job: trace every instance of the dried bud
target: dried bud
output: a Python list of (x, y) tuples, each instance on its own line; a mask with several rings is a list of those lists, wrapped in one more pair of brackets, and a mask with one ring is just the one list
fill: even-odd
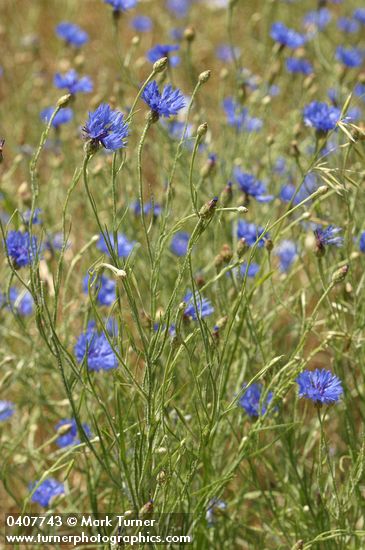
[(211, 71), (209, 70), (203, 71), (205, 72), (200, 73), (198, 81), (203, 84), (207, 82), (209, 80), (211, 73)]
[(156, 479), (159, 484), (162, 485), (166, 483), (167, 479), (166, 472), (163, 470), (161, 470), (157, 475)]
[(153, 513), (154, 506), (153, 504), (153, 500), (151, 499), (139, 510), (139, 514), (142, 516), (146, 514), (150, 514)]
[(167, 57), (163, 57), (156, 61), (153, 66), (153, 72), (156, 73), (160, 73), (164, 71), (167, 67), (168, 62), (168, 58)]
[(195, 281), (198, 288), (202, 288), (205, 284), (205, 279), (202, 275), (198, 275), (195, 277)]
[(240, 258), (248, 251), (249, 247), (249, 246), (245, 238), (240, 238), (237, 244), (237, 248), (236, 250), (238, 258)]
[(337, 270), (336, 270), (332, 276), (332, 283), (337, 284), (343, 282), (349, 270), (349, 265), (345, 265), (343, 266)]
[(273, 241), (270, 239), (265, 239), (265, 246), (266, 250), (270, 253), (273, 249), (274, 245)]

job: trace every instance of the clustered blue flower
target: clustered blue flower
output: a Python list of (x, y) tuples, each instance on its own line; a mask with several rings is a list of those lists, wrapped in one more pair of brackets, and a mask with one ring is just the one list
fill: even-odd
[(245, 383), (243, 387), (245, 390), (239, 400), (239, 404), (246, 412), (250, 417), (258, 417), (265, 414), (269, 405), (273, 398), (273, 393), (269, 391), (263, 400), (262, 398), (263, 388), (262, 384), (258, 383), (254, 383), (247, 387)]
[(248, 109), (243, 107), (232, 98), (229, 97), (223, 100), (223, 108), (227, 117), (227, 121), (230, 126), (235, 127), (239, 131), (256, 132), (262, 129), (263, 125), (263, 122), (260, 118), (252, 117), (249, 114)]
[(174, 115), (177, 115), (180, 110), (185, 106), (185, 100), (182, 92), (178, 89), (173, 89), (171, 85), (165, 86), (161, 94), (156, 81), (151, 81), (145, 88), (142, 94), (142, 97), (145, 102), (150, 108), (152, 112), (159, 116), (163, 116), (167, 118)]
[[(79, 444), (80, 441), (77, 424), (75, 418), (69, 419), (63, 419), (59, 421), (55, 427), (56, 433), (61, 429), (59, 428), (65, 427), (64, 430), (70, 428), (66, 431), (62, 431), (64, 432), (57, 438), (55, 442), (58, 447), (62, 448)], [(88, 439), (92, 438), (91, 437), (91, 431), (89, 426), (85, 423), (83, 423), (82, 426), (85, 433)]]
[(343, 241), (344, 241), (343, 237), (337, 234), (342, 231), (342, 228), (330, 225), (324, 229), (320, 226), (317, 226), (314, 232), (316, 240), (317, 246), (322, 249), (327, 245), (339, 247), (343, 246)]
[(309, 11), (304, 17), (303, 21), (305, 29), (308, 28), (308, 30), (322, 30), (328, 25), (332, 18), (332, 13), (325, 7), (318, 10)]
[(34, 235), (31, 240), (29, 232), (14, 231), (10, 231), (6, 238), (6, 248), (15, 268), (20, 268), (31, 264), (36, 256), (37, 248), (37, 240)]
[(54, 83), (57, 88), (62, 89), (67, 89), (70, 94), (83, 93), (87, 93), (92, 92), (93, 88), (93, 84), (91, 79), (87, 76), (80, 78), (78, 74), (74, 69), (70, 69), (65, 75), (61, 75), (60, 73), (56, 73), (54, 79)]
[(64, 40), (68, 44), (77, 48), (82, 46), (88, 42), (89, 38), (87, 32), (82, 29), (77, 25), (73, 23), (67, 22), (61, 22), (56, 28), (56, 32), (58, 36)]
[(240, 272), (241, 276), (245, 277), (247, 275), (248, 278), (254, 278), (260, 270), (260, 265), (254, 262), (250, 262), (249, 265), (245, 260), (240, 267)]
[[(55, 116), (52, 122), (52, 126), (57, 130), (61, 125), (66, 124), (73, 119), (73, 111), (70, 107), (66, 107), (60, 109)], [(55, 110), (55, 107), (49, 107), (44, 109), (43, 109), (40, 116), (43, 122), (48, 124)]]
[(124, 116), (120, 111), (112, 110), (108, 104), (103, 103), (93, 112), (89, 112), (89, 117), (83, 129), (85, 137), (89, 138), (94, 146), (102, 145), (106, 149), (114, 151), (126, 146), (126, 139), (129, 133), (129, 128), (128, 123), (125, 123)]
[(365, 25), (365, 7), (363, 8), (358, 8), (354, 10), (353, 15), (354, 19), (361, 23)]
[(256, 178), (254, 175), (241, 171), (239, 167), (234, 167), (234, 175), (242, 192), (248, 197), (252, 197), (259, 202), (265, 203), (266, 202), (270, 202), (274, 198), (273, 195), (267, 195), (266, 187), (264, 183)]
[[(253, 246), (258, 239), (258, 246), (263, 248), (264, 244), (264, 237), (260, 237), (264, 232), (264, 228), (260, 226), (253, 223), (248, 222), (245, 220), (239, 220), (237, 226), (237, 237), (240, 239), (244, 238), (248, 246)], [(265, 233), (265, 239), (270, 238), (268, 233)]]
[(80, 335), (74, 348), (75, 357), (80, 365), (85, 361), (89, 370), (93, 371), (108, 370), (113, 369), (118, 367), (118, 360), (105, 334), (97, 332), (94, 325), (90, 323), (85, 332)]
[(343, 393), (342, 383), (340, 379), (330, 371), (325, 369), (317, 369), (313, 371), (306, 370), (299, 375), (296, 380), (299, 386), (299, 397), (303, 397), (311, 400), (319, 405), (336, 403)]
[(137, 4), (137, 0), (104, 0), (105, 3), (110, 5), (112, 6), (114, 11), (117, 12), (124, 12), (135, 7)]
[[(91, 283), (91, 290), (94, 289), (97, 296), (97, 300), (100, 305), (110, 306), (115, 302), (116, 298), (116, 284), (115, 280), (110, 278), (103, 275), (96, 277), (93, 275)], [(90, 275), (88, 274), (84, 277), (83, 284), (83, 289), (84, 293), (88, 294), (89, 287), (89, 283)]]
[(306, 41), (306, 37), (294, 30), (287, 27), (281, 22), (276, 22), (271, 26), (271, 30), (270, 35), (276, 42), (291, 49), (295, 49), (303, 46)]
[[(33, 502), (40, 504), (42, 507), (47, 508), (55, 497), (65, 493), (64, 485), (53, 478), (48, 478), (43, 481), (37, 488), (32, 495), (31, 500)], [(38, 482), (36, 482), (30, 485), (31, 492)]]
[(28, 290), (26, 290), (21, 292), (16, 288), (12, 286), (9, 290), (9, 301), (7, 295), (3, 293), (0, 293), (0, 307), (4, 307), (4, 305), (7, 309), (14, 310), (18, 314), (22, 316), (28, 316), (32, 314), (34, 306), (34, 302), (32, 297)]
[(349, 33), (357, 33), (360, 27), (359, 22), (354, 19), (353, 19), (346, 17), (340, 17), (337, 22), (337, 26), (342, 32)]
[(356, 68), (361, 66), (363, 62), (364, 56), (364, 52), (360, 48), (339, 46), (336, 50), (336, 59), (346, 66), (350, 68)]
[(308, 60), (300, 58), (291, 57), (286, 60), (286, 67), (289, 73), (300, 73), (305, 75), (309, 75), (313, 72), (313, 68), (312, 64)]
[[(208, 299), (204, 298), (197, 292), (195, 294), (195, 300), (192, 293), (188, 292), (184, 297), (183, 301), (186, 305), (184, 312), (185, 317), (196, 321), (200, 318), (204, 318), (209, 316), (214, 313), (214, 308), (211, 303)], [(196, 310), (195, 302), (196, 300), (197, 308)]]
[(10, 401), (4, 400), (0, 400), (0, 421), (3, 421), (11, 417), (15, 412), (15, 404)]
[(287, 202), (292, 201), (295, 206), (310, 196), (317, 189), (318, 185), (317, 179), (314, 173), (308, 173), (305, 177), (298, 191), (294, 184), (290, 182), (282, 186), (279, 196), (282, 201)]
[(177, 232), (173, 237), (171, 241), (170, 248), (173, 253), (178, 256), (185, 256), (187, 252), (190, 235), (188, 232), (186, 232), (180, 231), (182, 232)]
[(153, 23), (150, 17), (141, 15), (137, 16), (132, 19), (131, 24), (134, 29), (139, 32), (147, 32), (151, 31), (153, 27)]
[(359, 247), (361, 252), (364, 253), (365, 253), (365, 231), (363, 231), (360, 236), (359, 241)]
[(279, 259), (280, 266), (280, 270), (283, 272), (287, 272), (297, 257), (298, 254), (296, 242), (289, 240), (283, 240), (278, 245), (275, 252)]
[[(132, 251), (135, 245), (135, 241), (129, 241), (127, 237), (121, 233), (117, 233), (117, 251), (119, 257), (128, 257)], [(97, 248), (104, 253), (110, 256), (108, 248), (103, 235), (100, 235), (99, 240), (97, 244)], [(108, 237), (110, 241), (112, 248), (115, 249), (115, 245), (114, 238), (113, 234), (109, 234)]]
[(192, 2), (192, 0), (167, 0), (166, 5), (167, 7), (175, 16), (179, 18), (183, 18), (187, 16), (189, 10)]
[(335, 128), (340, 119), (341, 111), (336, 107), (329, 105), (325, 102), (313, 101), (308, 105), (304, 108), (303, 113), (304, 121), (307, 126), (314, 127), (317, 131), (327, 132)]
[(179, 51), (179, 45), (173, 44), (158, 44), (150, 49), (147, 53), (147, 58), (151, 63), (155, 63), (157, 61), (162, 58), (168, 58), (169, 62), (172, 67), (179, 65), (180, 60), (179, 56), (175, 55), (171, 56), (171, 52)]

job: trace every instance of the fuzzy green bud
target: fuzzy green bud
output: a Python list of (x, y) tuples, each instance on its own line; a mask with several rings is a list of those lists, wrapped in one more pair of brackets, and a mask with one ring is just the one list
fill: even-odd
[(163, 72), (167, 67), (168, 63), (168, 59), (167, 57), (163, 57), (156, 61), (153, 66), (153, 72), (157, 74)]

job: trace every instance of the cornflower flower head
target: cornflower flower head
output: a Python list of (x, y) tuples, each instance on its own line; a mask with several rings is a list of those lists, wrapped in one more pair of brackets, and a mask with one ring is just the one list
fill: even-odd
[(32, 243), (31, 241), (29, 232), (14, 231), (10, 231), (6, 238), (6, 248), (15, 268), (17, 269), (31, 264), (34, 260), (37, 250), (37, 240), (35, 236), (32, 237)]
[[(53, 499), (58, 496), (65, 493), (64, 485), (53, 478), (47, 478), (42, 482), (34, 492), (31, 498), (32, 502), (40, 504), (42, 507), (47, 508), (50, 504)], [(36, 482), (30, 485), (30, 491), (36, 486), (38, 482)]]
[(365, 83), (359, 83), (355, 85), (354, 91), (355, 95), (365, 101)]
[(70, 69), (66, 74), (62, 75), (60, 73), (56, 73), (54, 79), (54, 84), (57, 88), (62, 89), (67, 89), (69, 93), (73, 95), (77, 93), (88, 93), (93, 91), (93, 84), (91, 79), (87, 76), (79, 78), (78, 73), (74, 69)]
[[(34, 225), (38, 225), (42, 223), (41, 216), (41, 212), (43, 211), (39, 208), (36, 208), (34, 211), (32, 223)], [(22, 220), (25, 225), (29, 225), (30, 221), (31, 214), (31, 210), (29, 209), (25, 211), (21, 214), (21, 216)]]
[(178, 65), (180, 61), (180, 57), (175, 55), (171, 56), (171, 52), (177, 51), (180, 49), (179, 45), (173, 44), (175, 45), (165, 44), (158, 44), (150, 49), (147, 53), (147, 59), (152, 63), (154, 63), (160, 59), (166, 57), (169, 61), (170, 65), (173, 67)]
[[(56, 432), (60, 432), (59, 436), (55, 442), (58, 447), (62, 448), (79, 444), (80, 442), (76, 420), (73, 418), (69, 419), (63, 419), (59, 421), (55, 427)], [(85, 423), (82, 424), (85, 433), (89, 440), (91, 436), (91, 431), (89, 426)]]
[(75, 357), (80, 365), (85, 361), (89, 370), (93, 371), (108, 370), (113, 369), (118, 367), (118, 360), (109, 342), (104, 333), (98, 333), (93, 325), (90, 323), (86, 331), (80, 335), (74, 348)]
[(281, 22), (276, 22), (271, 26), (271, 30), (270, 35), (272, 39), (280, 44), (280, 45), (285, 46), (291, 49), (295, 49), (303, 46), (306, 41), (306, 37), (294, 30), (287, 27)]
[(67, 22), (61, 22), (56, 28), (56, 34), (62, 39), (69, 45), (79, 48), (89, 41), (89, 37), (87, 32), (83, 30), (77, 25), (73, 23)]
[(150, 108), (156, 120), (161, 116), (168, 118), (171, 116), (177, 115), (180, 110), (185, 106), (185, 100), (182, 92), (178, 89), (173, 89), (171, 85), (165, 86), (161, 94), (156, 81), (152, 81), (147, 85), (142, 94), (142, 98)]
[(241, 276), (245, 277), (247, 273), (247, 278), (254, 278), (260, 270), (260, 265), (254, 262), (249, 263), (249, 265), (245, 260), (240, 267), (240, 272)]
[(261, 119), (250, 116), (247, 108), (243, 107), (238, 103), (231, 97), (227, 97), (229, 98), (224, 99), (222, 104), (226, 115), (228, 124), (233, 127), (234, 127), (239, 131), (255, 132), (260, 130), (264, 124)]
[(264, 401), (262, 398), (263, 386), (259, 383), (252, 383), (246, 390), (246, 383), (243, 387), (245, 390), (238, 402), (239, 404), (245, 411), (250, 417), (258, 417), (265, 414), (268, 406), (273, 398), (273, 392), (268, 392)]
[[(195, 302), (192, 292), (188, 292), (182, 301), (186, 304), (186, 308), (184, 310), (184, 317), (196, 321), (200, 318), (204, 318), (209, 316), (214, 313), (214, 308), (209, 300), (200, 296), (198, 292), (195, 293)], [(197, 306), (197, 310), (195, 305), (196, 300)]]
[(192, 1), (193, 0), (167, 0), (166, 2), (166, 6), (168, 10), (174, 14), (177, 18), (182, 18), (186, 17), (190, 8)]
[[(117, 233), (117, 251), (119, 257), (128, 257), (132, 251), (136, 243), (135, 241), (129, 241), (127, 237), (121, 233)], [(99, 240), (97, 244), (97, 248), (104, 253), (110, 256), (108, 248), (103, 235), (100, 235)], [(113, 234), (109, 234), (109, 238), (111, 243), (112, 248), (115, 249), (115, 245), (114, 238)]]
[(340, 398), (343, 392), (342, 384), (340, 379), (330, 371), (325, 369), (317, 369), (313, 371), (305, 370), (304, 372), (300, 373), (296, 380), (299, 387), (299, 397), (303, 397), (311, 400), (318, 405), (329, 404), (337, 402)]
[(151, 31), (153, 27), (153, 23), (150, 17), (141, 15), (134, 17), (131, 22), (131, 24), (132, 28), (138, 32), (147, 32)]
[(188, 232), (186, 232), (180, 231), (182, 232), (177, 232), (173, 237), (171, 241), (170, 248), (173, 253), (178, 256), (185, 256), (187, 252), (190, 235)]
[(108, 4), (112, 6), (114, 12), (124, 12), (135, 7), (137, 4), (137, 0), (104, 0), (104, 3)]
[(304, 26), (308, 31), (313, 32), (319, 30), (323, 30), (330, 22), (332, 18), (332, 13), (325, 7), (318, 10), (309, 11), (304, 17), (303, 22)]
[(89, 117), (83, 129), (86, 138), (88, 138), (92, 150), (96, 150), (99, 146), (103, 146), (106, 149), (115, 151), (126, 146), (126, 139), (129, 133), (129, 126), (124, 120), (124, 116), (121, 112), (112, 110), (108, 104), (103, 103), (93, 112), (89, 112)]
[(353, 14), (353, 18), (357, 21), (364, 25), (365, 25), (365, 7), (363, 8), (358, 8), (354, 10)]
[(365, 253), (365, 231), (363, 231), (360, 236), (359, 241), (359, 248), (362, 253)]
[(234, 61), (234, 59), (239, 57), (241, 53), (241, 49), (238, 47), (231, 47), (231, 45), (227, 44), (220, 44), (216, 49), (216, 56), (219, 60), (223, 62), (230, 63)]
[[(73, 119), (73, 111), (70, 107), (66, 107), (60, 109), (57, 113), (52, 122), (52, 127), (57, 129), (64, 124), (66, 124)], [(41, 119), (44, 123), (48, 124), (55, 110), (54, 106), (43, 109), (40, 115)]]
[[(144, 206), (144, 214), (148, 215), (148, 214), (152, 213), (152, 215), (156, 218), (160, 215), (162, 211), (162, 207), (160, 204), (149, 201), (149, 202), (145, 203)], [(141, 211), (141, 205), (139, 200), (137, 200), (132, 203), (132, 209), (135, 215), (140, 215)]]
[(337, 22), (337, 26), (342, 32), (349, 33), (355, 33), (359, 31), (360, 26), (359, 22), (354, 19), (353, 19), (346, 17), (340, 17)]
[(304, 107), (303, 114), (304, 121), (306, 125), (314, 128), (318, 131), (323, 132), (327, 132), (335, 128), (340, 119), (341, 111), (336, 107), (329, 105), (325, 102), (314, 101)]
[(289, 57), (286, 61), (286, 67), (288, 72), (291, 73), (300, 73), (306, 75), (310, 75), (313, 71), (313, 67), (311, 63), (306, 59), (291, 57)]
[(287, 272), (297, 257), (298, 255), (297, 251), (297, 247), (294, 241), (288, 240), (282, 240), (277, 247), (275, 252), (279, 259), (280, 266), (280, 270), (283, 272)]
[(241, 171), (239, 167), (234, 167), (234, 176), (236, 179), (241, 190), (244, 194), (246, 198), (246, 202), (248, 202), (249, 197), (252, 197), (259, 202), (270, 202), (274, 198), (273, 195), (266, 195), (266, 185), (261, 181), (256, 179), (254, 175)]
[(339, 46), (336, 50), (336, 59), (349, 68), (356, 68), (361, 66), (363, 62), (364, 56), (364, 52), (360, 48)]
[(316, 240), (316, 252), (320, 255), (324, 254), (326, 246), (332, 246), (341, 247), (344, 241), (343, 237), (337, 234), (342, 231), (342, 228), (330, 225), (324, 229), (320, 226), (317, 226), (314, 233)]
[(208, 526), (208, 527), (212, 527), (215, 523), (216, 521), (216, 517), (227, 509), (227, 504), (222, 500), (215, 497), (209, 501), (206, 513), (206, 519)]
[(4, 400), (0, 400), (0, 421), (3, 421), (11, 417), (15, 412), (15, 406), (12, 402)]
[[(116, 284), (115, 280), (110, 278), (104, 275), (98, 276), (95, 283), (95, 274), (92, 278), (91, 287), (91, 291), (94, 287), (95, 292), (97, 295), (97, 300), (100, 305), (110, 306), (115, 302), (116, 298)], [(90, 275), (88, 274), (84, 277), (83, 284), (83, 290), (85, 294), (88, 294), (89, 284)]]
[(290, 202), (292, 199), (295, 206), (307, 198), (313, 193), (314, 193), (318, 186), (317, 179), (313, 173), (310, 173), (305, 176), (304, 180), (299, 189), (296, 193), (296, 187), (293, 183), (289, 183), (282, 186), (279, 196), (281, 200), (285, 202)]
[(258, 238), (264, 232), (264, 228), (260, 226), (253, 223), (248, 222), (245, 220), (239, 220), (237, 226), (237, 237), (240, 239), (245, 239), (248, 246), (251, 246), (259, 239), (258, 244), (259, 248), (264, 246), (264, 239), (268, 239), (270, 238), (268, 233), (265, 234), (265, 237)]
[(0, 293), (0, 307), (4, 306), (5, 307), (10, 310), (14, 310), (18, 314), (22, 316), (28, 316), (32, 314), (34, 305), (34, 302), (32, 297), (28, 290), (26, 290), (21, 292), (16, 288), (12, 286), (9, 290), (9, 301), (7, 295)]

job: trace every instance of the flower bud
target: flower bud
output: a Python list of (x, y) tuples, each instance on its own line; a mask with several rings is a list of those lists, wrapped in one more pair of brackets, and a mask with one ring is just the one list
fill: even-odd
[(218, 201), (218, 197), (214, 197), (214, 198), (202, 206), (202, 207), (199, 212), (199, 216), (203, 219), (210, 219), (214, 214), (216, 206)]
[(204, 84), (209, 80), (211, 73), (211, 71), (209, 70), (207, 70), (199, 74), (199, 79), (198, 79), (200, 83)]
[(160, 73), (164, 71), (167, 67), (168, 62), (168, 58), (167, 57), (163, 57), (156, 61), (153, 66), (153, 72), (156, 73)]
[(248, 251), (249, 247), (249, 246), (245, 238), (240, 238), (237, 244), (237, 248), (236, 250), (238, 258), (240, 258)]
[(67, 106), (72, 98), (72, 94), (67, 94), (63, 96), (57, 101), (57, 107), (61, 107), (62, 108)]
[(265, 246), (266, 250), (270, 253), (273, 249), (274, 245), (273, 241), (270, 239), (265, 239)]
[(187, 27), (184, 31), (184, 39), (188, 42), (193, 42), (195, 38), (196, 35), (195, 30), (193, 27)]
[(343, 266), (337, 270), (336, 270), (332, 276), (332, 283), (337, 284), (343, 282), (349, 270), (349, 265), (345, 265)]
[(208, 124), (205, 122), (198, 127), (197, 131), (197, 135), (200, 139), (201, 138), (205, 135), (206, 135), (208, 128)]

